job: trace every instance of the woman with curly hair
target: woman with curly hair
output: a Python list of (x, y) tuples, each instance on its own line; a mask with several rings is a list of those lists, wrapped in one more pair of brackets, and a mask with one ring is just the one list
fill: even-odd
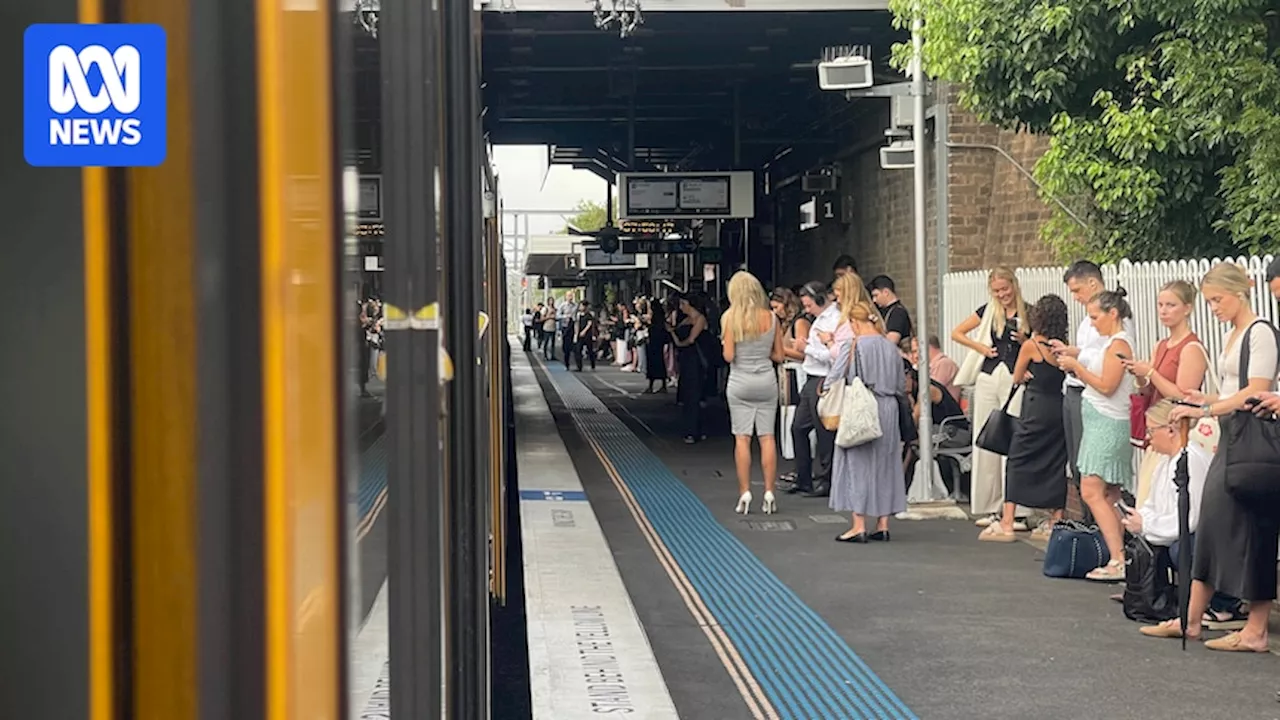
[(1042, 296), (1028, 311), (1027, 316), (1031, 336), (1022, 343), (1015, 363), (1013, 384), (1025, 384), (1020, 414), (1006, 463), (1004, 500), (1001, 519), (984, 529), (978, 538), (983, 541), (1012, 542), (1016, 539), (1014, 529), (1015, 513), (1017, 506), (1052, 510), (1053, 518), (1036, 529), (1033, 534), (1047, 536), (1053, 522), (1061, 518), (1065, 503), (1068, 478), (1062, 390), (1065, 374), (1058, 366), (1058, 357), (1048, 348), (1052, 339), (1066, 343), (1068, 335), (1068, 312), (1064, 301), (1056, 294)]

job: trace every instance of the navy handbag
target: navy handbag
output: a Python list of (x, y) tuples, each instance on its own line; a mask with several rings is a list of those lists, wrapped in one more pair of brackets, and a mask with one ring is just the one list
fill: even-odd
[(1046, 549), (1043, 564), (1043, 573), (1046, 577), (1082, 579), (1091, 571), (1106, 564), (1110, 561), (1109, 551), (1097, 527), (1070, 520), (1063, 520), (1055, 523)]

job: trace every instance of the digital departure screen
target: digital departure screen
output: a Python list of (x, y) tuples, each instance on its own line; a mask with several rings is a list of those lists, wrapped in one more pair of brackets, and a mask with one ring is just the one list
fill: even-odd
[(730, 178), (722, 176), (675, 176), (671, 177), (633, 177), (627, 179), (626, 216), (709, 215), (716, 216), (730, 214)]

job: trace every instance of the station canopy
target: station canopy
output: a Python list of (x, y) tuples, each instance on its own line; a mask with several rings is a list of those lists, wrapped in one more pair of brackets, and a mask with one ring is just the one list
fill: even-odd
[[(903, 76), (887, 66), (892, 43), (904, 37), (893, 29), (884, 0), (666, 0), (641, 3), (643, 23), (622, 38), (616, 23), (597, 29), (591, 1), (577, 0), (489, 0), (484, 4), (482, 49), (484, 128), (489, 142), (496, 145), (548, 145), (551, 162), (588, 169), (610, 180), (617, 171), (771, 170), (775, 178), (801, 172), (820, 159), (834, 154), (863, 103), (849, 102), (840, 92), (823, 92), (818, 86), (816, 63), (832, 48), (869, 45), (880, 82), (900, 82)], [(602, 0), (606, 12), (612, 0)]]

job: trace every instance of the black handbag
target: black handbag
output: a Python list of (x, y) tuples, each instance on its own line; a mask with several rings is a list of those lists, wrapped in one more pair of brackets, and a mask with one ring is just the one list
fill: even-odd
[(1016, 426), (1017, 418), (1009, 414), (1008, 409), (1019, 387), (1014, 384), (1002, 408), (992, 411), (978, 437), (977, 442), (978, 447), (1001, 456), (1007, 456), (1009, 452)]
[(1170, 582), (1171, 561), (1168, 548), (1151, 546), (1142, 536), (1130, 535), (1125, 546), (1125, 583), (1122, 601), (1123, 612), (1127, 618), (1144, 623), (1155, 624), (1177, 617), (1179, 609), (1176, 585)]
[(918, 441), (918, 430), (913, 413), (913, 406), (910, 398), (904, 393), (895, 393), (898, 405), (898, 416), (901, 442), (910, 443)]
[[(1266, 506), (1272, 509), (1280, 508), (1280, 447), (1280, 423), (1260, 417), (1248, 409), (1242, 409), (1221, 420), (1221, 447), (1225, 463), (1225, 488), (1240, 503)], [(1241, 385), (1248, 383), (1249, 336), (1258, 325), (1262, 325), (1274, 335), (1276, 331), (1268, 322), (1257, 321), (1247, 329), (1241, 339), (1239, 376)]]
[(1089, 572), (1105, 565), (1110, 561), (1109, 551), (1097, 527), (1070, 520), (1060, 520), (1054, 524), (1046, 549), (1041, 570), (1046, 577), (1080, 579), (1085, 578)]

